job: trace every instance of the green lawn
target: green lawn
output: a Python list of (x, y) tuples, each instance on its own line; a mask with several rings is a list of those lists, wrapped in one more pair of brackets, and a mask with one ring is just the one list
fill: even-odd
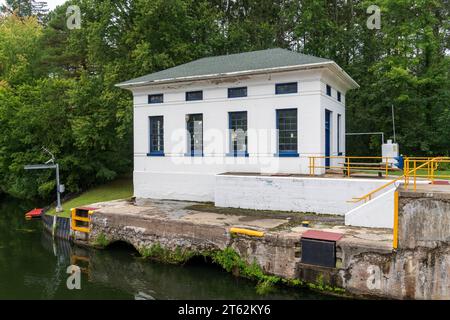
[[(94, 203), (114, 200), (131, 198), (133, 195), (133, 184), (131, 178), (122, 178), (111, 182), (91, 189), (83, 193), (77, 197), (62, 204), (64, 211), (65, 212), (59, 213), (59, 216), (69, 217), (71, 208), (87, 205)], [(55, 215), (55, 209), (53, 208), (46, 213), (50, 215)]]
[[(440, 179), (445, 180), (449, 180), (450, 174), (450, 170), (437, 170), (439, 171), (435, 171), (434, 174), (435, 179), (439, 180)], [(427, 175), (427, 170), (421, 170), (419, 169), (417, 173), (419, 175)], [(403, 175), (403, 172), (402, 172), (396, 171), (398, 172), (391, 172), (388, 174), (393, 175), (399, 176)], [(412, 177), (413, 177), (412, 173), (411, 176)]]

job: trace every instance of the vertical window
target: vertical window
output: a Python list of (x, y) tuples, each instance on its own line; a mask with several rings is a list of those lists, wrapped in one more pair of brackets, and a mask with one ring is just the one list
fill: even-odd
[(237, 88), (229, 88), (228, 91), (228, 98), (234, 98), (243, 97), (247, 97), (247, 87), (241, 87)]
[(248, 156), (247, 135), (247, 112), (229, 112), (230, 149), (230, 155), (237, 157), (238, 156)]
[(188, 143), (188, 156), (203, 156), (203, 114), (192, 114), (186, 116), (187, 125)]
[(331, 86), (327, 84), (326, 87), (326, 94), (331, 97), (332, 96), (331, 87)]
[(337, 99), (340, 103), (341, 101), (341, 92), (339, 91), (337, 91)]
[(340, 156), (342, 155), (341, 148), (341, 118), (342, 118), (340, 114), (337, 114), (337, 148), (338, 156)]
[(154, 104), (163, 103), (164, 101), (164, 95), (162, 94), (154, 94), (152, 95), (148, 95), (148, 103), (150, 104)]
[(282, 94), (298, 93), (298, 83), (296, 82), (292, 82), (294, 83), (286, 83), (276, 84), (276, 93), (277, 95)]
[(164, 125), (163, 116), (153, 116), (149, 118), (150, 120), (150, 151), (149, 156), (164, 156)]
[(203, 91), (194, 91), (190, 92), (186, 92), (186, 101), (196, 101), (203, 100)]
[(297, 109), (281, 109), (277, 111), (277, 118), (278, 140), (278, 150), (279, 156), (298, 156), (298, 142), (297, 113)]

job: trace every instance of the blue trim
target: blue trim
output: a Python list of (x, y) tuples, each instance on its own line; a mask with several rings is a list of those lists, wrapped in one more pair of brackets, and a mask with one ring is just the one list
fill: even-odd
[(249, 153), (245, 152), (236, 152), (234, 153), (227, 153), (226, 156), (229, 157), (249, 157)]
[[(197, 90), (195, 91), (189, 91), (185, 93), (185, 101), (202, 101), (203, 99), (203, 90)], [(198, 98), (192, 98), (190, 97), (191, 93), (192, 95), (196, 94), (200, 94), (200, 97)]]
[(274, 155), (274, 156), (279, 157), (298, 157), (300, 156), (299, 153), (295, 152), (283, 152), (275, 154)]
[[(162, 94), (152, 94), (148, 95), (148, 104), (163, 104), (164, 102), (164, 94), (160, 93)], [(157, 102), (151, 102), (151, 97), (161, 97), (161, 101)]]
[(330, 163), (331, 149), (331, 130), (332, 124), (331, 126), (332, 117), (332, 113), (330, 110), (326, 109), (325, 110), (325, 160), (325, 165), (326, 167), (330, 167)]
[[(228, 112), (228, 128), (230, 131), (230, 135), (231, 135), (232, 125), (232, 119), (231, 119), (233, 114), (246, 114), (247, 126), (246, 134), (248, 131), (248, 112), (246, 111), (231, 111), (233, 112)], [(246, 140), (246, 148), (247, 150), (245, 152), (239, 151), (241, 152), (237, 151), (230, 152), (225, 155), (228, 157), (249, 157), (248, 151), (248, 137)], [(228, 138), (230, 143), (230, 149), (232, 149), (231, 140), (231, 136), (229, 136)]]
[[(146, 156), (157, 156), (161, 157), (165, 156), (164, 151), (164, 116), (149, 116), (149, 136), (148, 134), (149, 140), (149, 148), (150, 152), (146, 154), (148, 155)], [(161, 118), (162, 122), (162, 141), (163, 139), (162, 151), (151, 151), (152, 149), (152, 119), (158, 119), (156, 118)]]
[(196, 153), (192, 152), (190, 153), (185, 153), (184, 156), (187, 157), (204, 157), (204, 153)]
[[(276, 109), (276, 129), (278, 133), (277, 149), (278, 148), (279, 150), (279, 138), (280, 140), (279, 133), (279, 112), (282, 111), (290, 111), (295, 110), (297, 113), (297, 127), (298, 125), (298, 108), (289, 108), (285, 109)], [(299, 157), (299, 155), (298, 151), (281, 151), (283, 152), (278, 151), (278, 153), (274, 154), (274, 156), (279, 157)], [(297, 128), (297, 148), (298, 146), (298, 126)]]
[(152, 153), (147, 153), (147, 156), (150, 157), (165, 157), (165, 153), (163, 152), (150, 152)]
[[(228, 97), (229, 99), (238, 98), (247, 97), (248, 95), (248, 88), (246, 87), (235, 87), (233, 88), (228, 88)], [(233, 95), (234, 90), (245, 90), (244, 94), (242, 95)]]
[[(275, 93), (276, 95), (289, 94), (297, 94), (298, 92), (298, 82), (289, 82), (287, 83), (276, 83), (275, 86)], [(284, 86), (287, 86), (291, 91), (285, 92), (281, 92), (283, 91), (279, 88)], [(292, 90), (292, 89), (295, 85), (295, 88)]]

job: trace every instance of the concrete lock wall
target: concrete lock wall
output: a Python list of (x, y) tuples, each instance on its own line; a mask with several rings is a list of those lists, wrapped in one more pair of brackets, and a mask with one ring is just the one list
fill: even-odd
[(419, 247), (434, 248), (444, 245), (450, 244), (450, 193), (446, 192), (432, 191), (406, 191), (400, 188), (399, 205), (399, 247), (403, 249), (410, 249)]
[(306, 212), (343, 215), (360, 204), (348, 203), (347, 201), (367, 193), (386, 183), (384, 180), (362, 179), (349, 179), (294, 177), (278, 177), (223, 175), (216, 176), (215, 202), (218, 207), (232, 207), (263, 210), (276, 210)]
[[(325, 145), (324, 123), (325, 119), (325, 109), (332, 111), (331, 138), (331, 155), (337, 155), (338, 138), (341, 152), (345, 153), (345, 86), (335, 75), (327, 71), (315, 70), (305, 70), (253, 76), (238, 77), (224, 81), (204, 81), (167, 85), (158, 85), (134, 89), (134, 158), (135, 196), (144, 198), (177, 199), (204, 201), (213, 201), (214, 175), (227, 172), (286, 173), (309, 174), (309, 156), (324, 155)], [(298, 113), (298, 151), (301, 157), (287, 158), (278, 158), (278, 141), (276, 127), (276, 110), (296, 108)], [(230, 151), (229, 112), (247, 111), (248, 158), (238, 158), (226, 156)], [(186, 115), (203, 113), (203, 157), (192, 157), (187, 155), (188, 147), (186, 127)], [(149, 157), (149, 116), (164, 116), (164, 157)], [(298, 82), (298, 93), (293, 94), (275, 95), (275, 83)], [(227, 88), (248, 86), (248, 97), (228, 99)], [(186, 91), (203, 90), (203, 100), (186, 102), (185, 97)], [(148, 95), (164, 93), (164, 104), (148, 104)], [(337, 136), (337, 115), (341, 114), (341, 124), (340, 137)], [(326, 96), (326, 83), (332, 86), (332, 97)], [(336, 98), (337, 89), (342, 92), (342, 101), (338, 102)], [(324, 161), (317, 160), (316, 165), (324, 165)], [(339, 165), (339, 160), (333, 160), (333, 165)], [(316, 173), (321, 173), (324, 169), (318, 169)], [(163, 180), (173, 181), (172, 185)]]

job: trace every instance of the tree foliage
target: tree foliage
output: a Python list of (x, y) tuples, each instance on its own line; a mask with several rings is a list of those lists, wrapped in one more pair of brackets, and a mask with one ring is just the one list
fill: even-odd
[[(130, 170), (132, 158), (132, 95), (113, 86), (118, 82), (188, 62), (201, 57), (276, 47), (286, 48), (334, 60), (350, 74), (362, 87), (347, 94), (347, 132), (382, 131), (392, 137), (391, 106), (396, 109), (397, 137), (402, 153), (414, 155), (448, 155), (450, 147), (450, 65), (449, 0), (166, 0), (73, 0), (42, 16), (32, 9), (10, 10), (0, 18), (0, 190), (22, 197), (47, 197), (54, 192), (53, 172), (24, 172), (23, 165), (47, 160), (41, 149), (43, 145), (55, 153), (62, 166), (62, 175), (68, 191), (77, 191), (108, 180)], [(347, 152), (356, 155), (380, 154), (380, 143), (377, 137), (348, 139)], [(66, 26), (66, 10), (69, 5), (79, 5), (82, 15), (81, 29), (68, 30)], [(381, 8), (381, 29), (369, 30), (366, 25), (368, 7), (374, 4)], [(8, 1), (10, 7), (34, 1)]]

